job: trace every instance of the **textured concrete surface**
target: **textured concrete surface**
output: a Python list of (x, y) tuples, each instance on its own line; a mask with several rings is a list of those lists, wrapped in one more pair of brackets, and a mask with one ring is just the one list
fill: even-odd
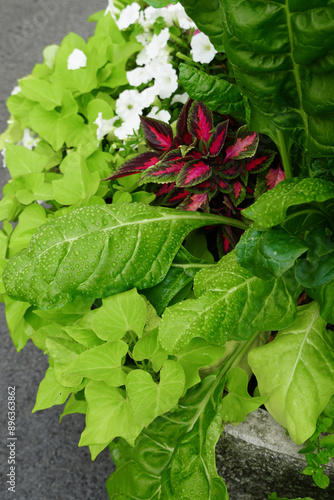
[[(13, 346), (6, 327), (3, 309), (0, 305), (0, 408), (1, 447), (0, 452), (0, 499), (6, 500), (14, 497), (19, 500), (107, 500), (105, 482), (114, 467), (106, 450), (95, 461), (91, 462), (88, 449), (76, 447), (85, 423), (82, 415), (66, 416), (59, 426), (58, 419), (62, 408), (54, 408), (31, 414), (39, 384), (47, 368), (47, 358), (30, 343), (18, 354)], [(264, 412), (259, 411), (249, 417), (241, 427), (228, 426), (217, 447), (217, 467), (227, 484), (231, 500), (265, 500), (274, 489), (279, 495), (291, 498), (308, 495), (317, 500), (329, 500), (334, 498), (334, 489), (322, 491), (313, 486), (312, 479), (301, 475), (304, 464), (281, 428)], [(59, 43), (70, 30), (85, 37), (92, 33), (94, 27), (85, 22), (89, 15), (105, 7), (107, 0), (0, 0), (0, 133), (6, 128), (7, 112), (5, 102), (17, 80), (30, 72), (35, 64), (42, 61), (42, 50), (48, 44)], [(8, 452), (6, 445), (7, 430), (6, 406), (8, 386), (16, 386), (17, 462), (16, 495), (7, 492)], [(8, 172), (0, 167), (0, 189), (9, 178)]]

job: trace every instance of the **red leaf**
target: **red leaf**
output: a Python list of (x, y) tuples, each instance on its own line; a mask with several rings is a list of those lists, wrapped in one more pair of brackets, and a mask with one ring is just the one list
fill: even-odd
[(175, 189), (174, 193), (172, 190), (171, 194), (163, 204), (174, 205), (183, 201), (189, 194), (189, 192), (185, 190), (183, 190)]
[(193, 136), (200, 141), (202, 139), (206, 142), (208, 142), (211, 136), (211, 131), (213, 127), (213, 123), (212, 114), (210, 110), (201, 102), (194, 102), (191, 107), (189, 112), (188, 125), (188, 129)]
[(226, 149), (226, 155), (223, 163), (225, 164), (229, 159), (240, 159), (248, 157), (252, 157), (255, 153), (257, 148), (259, 138), (257, 132), (249, 133), (245, 125), (238, 130), (237, 135), (237, 139), (235, 143)]
[(269, 152), (266, 152), (260, 156), (252, 159), (248, 162), (247, 162), (245, 166), (246, 170), (252, 173), (258, 173), (263, 170), (270, 166), (274, 158), (276, 153), (268, 151)]
[(217, 126), (214, 133), (210, 139), (208, 151), (210, 156), (217, 156), (221, 151), (223, 147), (225, 141), (227, 130), (228, 125), (228, 121), (224, 121)]
[(236, 200), (239, 196), (242, 188), (242, 184), (238, 181), (236, 182), (235, 183), (233, 187), (235, 196)]
[(221, 171), (219, 171), (220, 176), (223, 177), (230, 179), (237, 177), (240, 173), (241, 167), (237, 162), (230, 162), (227, 168)]
[(220, 188), (222, 192), (226, 193), (230, 193), (232, 190), (231, 186), (222, 180), (220, 180), (219, 183), (219, 188)]
[(145, 171), (140, 180), (140, 184), (149, 182), (162, 183), (167, 183), (175, 181), (178, 175), (185, 164), (185, 160), (181, 160), (177, 161), (172, 161), (164, 163), (161, 162)]
[(210, 165), (207, 164), (200, 160), (195, 159), (195, 160), (188, 162), (182, 169), (177, 179), (176, 184), (181, 187), (185, 187), (197, 185), (199, 183), (207, 179), (211, 176), (212, 171)]
[(193, 194), (189, 197), (181, 204), (180, 204), (178, 208), (184, 209), (188, 211), (195, 211), (202, 207), (204, 211), (208, 211), (208, 197), (207, 193), (202, 193), (204, 194)]
[(170, 183), (172, 184), (163, 184), (163, 186), (155, 193), (157, 198), (170, 193), (171, 190), (175, 188), (175, 183)]
[(140, 116), (141, 123), (144, 135), (149, 146), (158, 151), (167, 151), (171, 147), (173, 140), (173, 133), (172, 129), (170, 125), (159, 120), (151, 118)]
[(121, 165), (120, 168), (107, 178), (102, 180), (107, 180), (114, 179), (130, 175), (144, 171), (150, 167), (157, 164), (160, 159), (159, 154), (152, 152), (146, 152), (136, 156), (136, 157), (132, 158)]
[(278, 167), (274, 169), (270, 169), (267, 175), (266, 174), (267, 183), (269, 190), (273, 189), (277, 184), (285, 179), (285, 174), (283, 170), (282, 171), (280, 167)]
[(178, 118), (176, 126), (177, 136), (177, 140), (179, 140), (180, 144), (185, 144), (190, 145), (193, 139), (193, 138), (189, 132), (187, 127), (187, 123), (189, 110), (193, 101), (192, 99), (188, 99), (188, 100), (184, 105), (182, 109)]

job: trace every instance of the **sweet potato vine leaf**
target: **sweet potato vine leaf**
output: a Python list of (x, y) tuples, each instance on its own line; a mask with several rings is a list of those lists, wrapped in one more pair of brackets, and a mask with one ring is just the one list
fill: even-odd
[(221, 423), (220, 406), (224, 383), (224, 377), (219, 373), (205, 378), (202, 382), (191, 389), (187, 393), (181, 400), (176, 410), (159, 417), (152, 422), (148, 428), (143, 430), (136, 441), (135, 447), (131, 447), (124, 439), (119, 439), (110, 445), (112, 457), (117, 467), (116, 471), (110, 476), (107, 482), (107, 488), (110, 498), (120, 497), (126, 499), (134, 498), (134, 493), (137, 500), (161, 500), (167, 498), (190, 499), (194, 500), (211, 499), (227, 500), (228, 496), (225, 484), (217, 474), (215, 463), (215, 445), (220, 435)]
[(162, 347), (171, 353), (176, 354), (195, 337), (201, 337), (212, 345), (221, 346), (228, 340), (244, 340), (250, 338), (254, 332), (264, 330), (272, 330), (290, 325), (293, 321), (296, 313), (296, 308), (294, 295), (283, 277), (269, 281), (264, 281), (254, 276), (236, 263), (234, 251), (222, 258), (215, 267), (198, 272), (194, 281), (195, 299), (188, 299), (166, 309), (163, 315), (159, 331), (160, 339)]
[[(18, 300), (29, 302), (41, 308), (56, 308), (72, 301), (77, 297), (104, 297), (133, 288), (145, 289), (153, 286), (163, 280), (185, 236), (194, 229), (210, 224), (228, 223), (229, 219), (213, 215), (178, 211), (166, 208), (153, 207), (140, 203), (120, 203), (110, 206), (97, 205), (84, 207), (58, 218), (49, 221), (40, 227), (32, 238), (28, 248), (17, 254), (10, 260), (4, 271), (3, 278), (8, 295)], [(231, 220), (232, 224), (244, 226), (241, 222)]]
[(268, 410), (279, 423), (287, 429), (291, 437), (297, 444), (301, 444), (311, 436), (315, 430), (318, 417), (329, 401), (334, 392), (334, 348), (332, 332), (326, 330), (326, 322), (319, 316), (319, 306), (315, 301), (307, 305), (299, 307), (295, 321), (292, 325), (278, 332), (274, 341), (266, 345), (252, 349), (248, 356), (248, 361), (257, 379), (261, 395), (270, 395), (265, 405)]

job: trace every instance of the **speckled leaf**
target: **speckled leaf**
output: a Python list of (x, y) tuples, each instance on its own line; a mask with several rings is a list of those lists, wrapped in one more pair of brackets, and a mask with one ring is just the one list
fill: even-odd
[(136, 498), (140, 500), (161, 500), (169, 498), (177, 499), (208, 500), (228, 500), (227, 490), (222, 478), (217, 475), (215, 460), (215, 446), (221, 433), (221, 417), (219, 412), (224, 384), (224, 380), (220, 373), (205, 378), (201, 383), (188, 391), (185, 397), (181, 399), (179, 407), (174, 411), (155, 419), (148, 428), (144, 429), (136, 441), (135, 447), (131, 447), (122, 438), (110, 444), (112, 457), (117, 467), (116, 471), (110, 476), (107, 482), (107, 489), (110, 498)]
[(135, 415), (140, 425), (147, 427), (156, 417), (169, 411), (177, 405), (179, 399), (183, 393), (185, 381), (184, 371), (179, 363), (173, 360), (167, 360), (164, 364), (160, 372), (160, 380), (158, 384), (154, 382), (151, 375), (147, 372), (143, 370), (132, 370), (128, 375), (125, 383), (128, 396)]
[(269, 280), (279, 277), (295, 264), (296, 259), (308, 250), (308, 246), (304, 244), (302, 240), (291, 235), (282, 229), (273, 229), (263, 232), (258, 231), (254, 229), (248, 229), (242, 236), (236, 247), (236, 259), (238, 264), (250, 271), (253, 274), (264, 280)]
[(258, 226), (266, 228), (279, 224), (284, 220), (288, 209), (294, 206), (314, 202), (323, 202), (334, 197), (334, 183), (320, 179), (314, 179), (308, 178), (300, 180), (299, 178), (293, 178), (279, 183), (275, 188), (263, 194), (253, 205), (242, 211), (243, 215), (255, 221)]
[(208, 224), (219, 224), (221, 217), (191, 212), (182, 212), (167, 208), (153, 207), (138, 203), (120, 203), (109, 206), (87, 206), (50, 221), (40, 227), (32, 238), (28, 248), (17, 254), (10, 260), (4, 271), (3, 278), (8, 294), (15, 299), (29, 302), (42, 308), (58, 308), (80, 296), (103, 297), (134, 288), (145, 289), (159, 283), (165, 276), (185, 236), (192, 230)]
[(316, 301), (298, 308), (296, 320), (291, 326), (279, 332), (274, 341), (264, 346), (255, 348), (249, 353), (248, 361), (257, 379), (260, 392), (263, 396), (269, 394), (269, 398), (265, 404), (268, 410), (281, 425), (288, 429), (290, 436), (297, 444), (301, 444), (311, 436), (315, 430), (318, 416), (323, 410), (334, 392), (334, 349), (332, 332), (326, 332), (326, 322), (319, 316), (319, 307)]
[(98, 381), (103, 381), (113, 387), (124, 385), (126, 377), (126, 373), (122, 369), (122, 359), (126, 354), (128, 350), (128, 345), (124, 342), (119, 340), (114, 342), (108, 342), (96, 347), (89, 349), (78, 356), (66, 367), (66, 374), (80, 375), (87, 378)]
[(196, 299), (189, 299), (168, 308), (164, 312), (160, 326), (160, 337), (161, 345), (169, 352), (177, 354), (193, 337), (200, 337), (213, 345), (222, 346), (228, 340), (244, 340), (250, 338), (254, 332), (262, 330), (273, 330), (287, 326), (293, 322), (296, 311), (295, 301), (283, 277), (269, 281), (264, 281), (254, 276), (236, 263), (234, 251), (222, 258), (215, 267), (201, 271), (195, 276), (194, 291)]

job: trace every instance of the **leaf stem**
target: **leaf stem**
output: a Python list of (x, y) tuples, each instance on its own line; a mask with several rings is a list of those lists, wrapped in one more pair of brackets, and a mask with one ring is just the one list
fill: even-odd
[(289, 139), (287, 139), (282, 131), (277, 130), (278, 143), (277, 146), (279, 150), (282, 160), (286, 179), (291, 179), (293, 176), (291, 162), (290, 152), (290, 148), (287, 143)]
[(187, 44), (179, 37), (171, 33), (169, 33), (169, 37), (175, 42), (188, 50), (189, 48)]
[(177, 53), (176, 51), (176, 57), (177, 57), (182, 60), (186, 61), (187, 63), (200, 69), (200, 65), (195, 62), (188, 56), (178, 51)]

